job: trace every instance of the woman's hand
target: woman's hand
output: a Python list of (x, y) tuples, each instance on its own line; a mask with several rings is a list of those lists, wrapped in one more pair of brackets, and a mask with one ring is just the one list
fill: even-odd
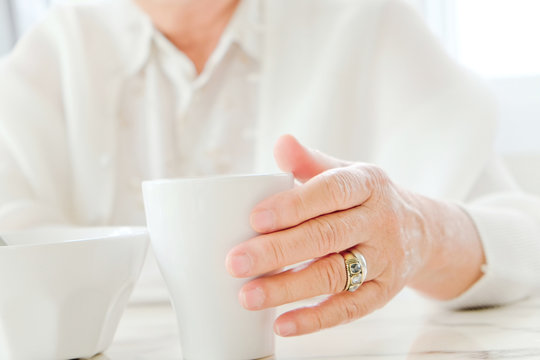
[[(455, 297), (465, 290), (481, 276), (480, 268), (483, 261), (483, 252), (473, 224), (466, 214), (458, 207), (428, 199), (405, 190), (393, 183), (381, 169), (368, 164), (343, 162), (304, 148), (292, 136), (284, 136), (277, 142), (275, 155), (279, 165), (284, 171), (292, 171), (297, 179), (305, 183), (292, 190), (278, 194), (262, 202), (252, 211), (251, 222), (254, 229), (262, 234), (235, 247), (227, 256), (227, 267), (232, 276), (249, 277), (257, 276), (308, 260), (312, 261), (297, 268), (274, 274), (260, 277), (244, 285), (239, 295), (240, 301), (247, 310), (258, 310), (326, 294), (333, 294), (317, 306), (300, 308), (281, 315), (274, 324), (277, 335), (290, 336), (309, 333), (357, 319), (383, 306), (404, 287), (409, 285), (431, 296), (443, 299)], [(343, 257), (338, 253), (348, 249), (355, 249), (365, 257), (368, 269), (366, 282), (355, 292), (343, 291), (347, 278)]]

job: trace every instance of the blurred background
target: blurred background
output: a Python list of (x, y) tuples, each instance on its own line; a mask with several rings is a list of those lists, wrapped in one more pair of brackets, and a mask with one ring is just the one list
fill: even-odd
[[(503, 156), (508, 166), (526, 190), (540, 194), (540, 91), (540, 1), (536, 0), (406, 0), (417, 9), (451, 56), (468, 68), (485, 78), (499, 102), (500, 110), (500, 124), (495, 150)], [(10, 51), (17, 39), (42, 17), (47, 8), (60, 0), (0, 0), (0, 56)]]
[(506, 163), (524, 189), (540, 195), (540, 20), (540, 1), (536, 0), (409, 0), (420, 12), (429, 26), (447, 50), (450, 55), (463, 65), (485, 78), (498, 100), (500, 113), (499, 130), (495, 150), (504, 157)]

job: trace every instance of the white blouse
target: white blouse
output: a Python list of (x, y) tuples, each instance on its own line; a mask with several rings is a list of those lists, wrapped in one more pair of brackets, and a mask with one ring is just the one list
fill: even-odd
[[(141, 180), (146, 179), (186, 176), (190, 177), (221, 174), (244, 173), (253, 171), (254, 166), (255, 132), (253, 120), (256, 116), (259, 71), (258, 50), (258, 32), (251, 30), (255, 25), (250, 22), (256, 20), (255, 8), (248, 8), (244, 2), (237, 10), (205, 68), (199, 77), (192, 62), (152, 26), (151, 35), (153, 42), (144, 61), (132, 77), (126, 80), (125, 90), (120, 99), (119, 116), (121, 130), (118, 134), (118, 158), (123, 160), (117, 163), (115, 170), (123, 176), (116, 176), (116, 194), (111, 221), (116, 224), (145, 224), (141, 188)], [(134, 15), (151, 27), (150, 19), (134, 7)], [(135, 6), (128, 2), (126, 6)]]
[[(273, 142), (283, 133), (292, 133), (309, 146), (344, 159), (378, 163), (397, 183), (429, 196), (459, 202), (475, 221), (486, 252), (485, 276), (450, 306), (476, 306), (514, 301), (530, 293), (540, 282), (536, 275), (540, 269), (540, 200), (519, 192), (492, 154), (495, 116), (493, 102), (479, 82), (449, 60), (414, 12), (400, 2), (388, 0), (244, 0), (200, 77), (189, 60), (154, 29), (150, 20), (129, 0), (112, 0), (57, 7), (0, 64), (0, 231), (54, 224), (89, 225), (132, 225), (145, 223), (139, 181), (161, 177), (268, 171), (276, 169), (272, 157)], [(149, 277), (141, 285), (138, 297), (163, 297), (164, 288)]]

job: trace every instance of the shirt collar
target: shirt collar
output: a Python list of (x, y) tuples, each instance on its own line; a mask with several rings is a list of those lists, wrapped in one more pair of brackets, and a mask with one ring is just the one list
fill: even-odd
[[(153, 43), (162, 41), (163, 35), (158, 32), (153, 25), (152, 21), (148, 15), (134, 3), (134, 0), (118, 0), (123, 6), (123, 16), (127, 21), (127, 28), (129, 35), (132, 39), (131, 43), (135, 44), (128, 51), (127, 59), (130, 59), (126, 70), (128, 74), (133, 74), (139, 72), (148, 62), (151, 55)], [(242, 50), (256, 61), (260, 60), (261, 46), (262, 22), (260, 0), (241, 0), (233, 16), (222, 37), (222, 41), (229, 37), (229, 44), (235, 43), (239, 45)]]
[(232, 41), (239, 45), (249, 56), (256, 60), (260, 60), (261, 48), (261, 36), (263, 27), (262, 25), (260, 0), (241, 0), (235, 13), (232, 18), (227, 30), (231, 37)]
[(152, 22), (148, 15), (134, 3), (134, 0), (119, 0), (114, 2), (117, 11), (120, 17), (126, 21), (125, 26), (125, 38), (122, 39), (122, 44), (126, 47), (125, 51), (126, 66), (125, 70), (128, 75), (132, 75), (138, 72), (145, 66), (149, 59), (151, 51), (152, 41), (154, 31)]

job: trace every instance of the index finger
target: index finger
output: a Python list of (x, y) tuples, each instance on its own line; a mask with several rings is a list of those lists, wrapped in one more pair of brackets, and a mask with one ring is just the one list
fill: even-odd
[(251, 213), (251, 225), (259, 233), (273, 232), (295, 226), (313, 218), (338, 211), (345, 210), (361, 205), (371, 197), (375, 182), (379, 181), (378, 172), (375, 167), (355, 164), (347, 167), (332, 169), (317, 175), (301, 186), (275, 195), (258, 204)]

